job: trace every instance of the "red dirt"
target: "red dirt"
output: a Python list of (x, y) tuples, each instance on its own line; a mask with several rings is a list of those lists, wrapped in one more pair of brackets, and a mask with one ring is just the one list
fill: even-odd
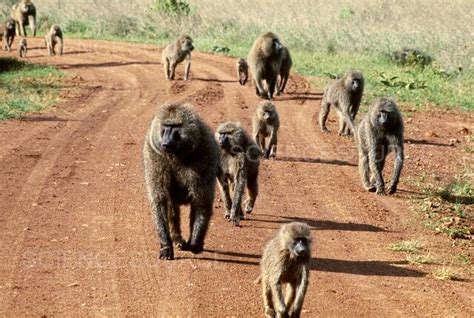
[[(305, 77), (292, 76), (286, 95), (275, 98), (282, 124), (279, 136), (279, 152), (276, 160), (262, 162), (260, 178), (261, 191), (254, 211), (239, 229), (224, 221), (222, 203), (216, 199), (214, 214), (205, 245), (206, 251), (199, 255), (178, 251), (174, 261), (159, 261), (157, 257), (158, 243), (144, 190), (141, 154), (142, 140), (153, 113), (164, 101), (185, 100), (194, 104), (204, 119), (214, 128), (225, 119), (239, 120), (249, 130), (251, 116), (258, 101), (251, 86), (240, 86), (235, 78), (234, 59), (200, 53), (193, 54), (190, 82), (182, 81), (183, 65), (179, 66), (178, 81), (164, 81), (159, 49), (153, 46), (95, 41), (67, 40), (65, 56), (49, 58), (44, 48), (30, 49), (28, 61), (53, 65), (78, 75), (64, 92), (64, 102), (47, 111), (0, 123), (0, 316), (48, 315), (84, 316), (235, 317), (263, 317), (260, 287), (254, 283), (263, 246), (281, 224), (293, 220), (304, 220), (313, 228), (314, 244), (310, 286), (305, 300), (303, 316), (474, 316), (472, 275), (465, 274), (462, 281), (439, 281), (431, 275), (433, 266), (408, 265), (404, 253), (391, 251), (388, 246), (401, 240), (421, 239), (432, 253), (449, 254), (459, 252), (450, 239), (427, 230), (410, 208), (409, 197), (415, 191), (407, 181), (427, 171), (439, 171), (440, 175), (453, 175), (461, 165), (460, 153), (470, 160), (461, 143), (448, 147), (450, 137), (464, 140), (458, 131), (464, 126), (473, 131), (473, 115), (454, 112), (415, 113), (407, 126), (407, 159), (398, 194), (379, 198), (362, 190), (356, 166), (356, 153), (351, 140), (336, 136), (336, 121), (330, 121), (331, 134), (321, 134), (314, 123), (323, 90), (313, 91)], [(42, 40), (31, 40), (32, 45), (41, 46)], [(423, 134), (433, 129), (436, 135)]]

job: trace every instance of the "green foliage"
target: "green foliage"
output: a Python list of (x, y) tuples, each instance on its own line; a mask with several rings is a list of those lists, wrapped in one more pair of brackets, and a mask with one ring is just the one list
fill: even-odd
[(428, 54), (418, 49), (414, 48), (404, 48), (404, 49), (390, 53), (389, 56), (390, 60), (398, 65), (405, 66), (409, 65), (410, 66), (419, 66), (424, 67), (430, 65), (434, 59)]
[(227, 47), (223, 47), (215, 45), (214, 47), (213, 45), (212, 51), (218, 53), (229, 53), (230, 51), (231, 50)]
[(403, 241), (390, 245), (390, 249), (394, 251), (398, 251), (410, 253), (416, 253), (422, 250), (423, 246), (420, 242), (415, 240), (410, 240), (412, 241)]
[(351, 8), (349, 7), (345, 7), (343, 8), (342, 8), (339, 15), (339, 19), (342, 20), (348, 20), (353, 16), (355, 15), (355, 11)]
[(423, 89), (427, 87), (426, 83), (423, 81), (421, 81), (413, 79), (407, 81), (401, 80), (400, 80), (398, 76), (387, 77), (387, 76), (384, 72), (380, 73), (378, 78), (379, 82), (386, 86), (391, 87), (397, 87), (404, 88), (409, 90), (418, 89)]
[(152, 5), (152, 10), (170, 16), (174, 16), (189, 15), (191, 11), (190, 6), (185, 0), (156, 0)]

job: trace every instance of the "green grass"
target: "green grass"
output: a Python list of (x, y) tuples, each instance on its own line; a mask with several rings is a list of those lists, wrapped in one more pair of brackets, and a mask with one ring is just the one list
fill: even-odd
[(63, 76), (63, 73), (49, 66), (37, 65), (27, 63), (8, 58), (0, 58), (0, 120), (19, 117), (24, 113), (41, 110), (59, 101), (58, 93), (61, 86), (60, 81)]
[(422, 250), (423, 250), (423, 246), (419, 241), (415, 240), (411, 240), (409, 241), (402, 241), (391, 245), (390, 248), (391, 250), (396, 251), (411, 253), (416, 253)]

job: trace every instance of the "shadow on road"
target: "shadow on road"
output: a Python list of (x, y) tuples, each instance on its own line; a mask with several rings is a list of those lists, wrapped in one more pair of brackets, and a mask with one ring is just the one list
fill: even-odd
[(330, 160), (318, 158), (293, 157), (276, 157), (274, 160), (278, 161), (293, 162), (313, 163), (330, 164), (334, 165), (351, 166), (357, 166), (357, 165), (344, 160), (336, 160), (338, 159)]

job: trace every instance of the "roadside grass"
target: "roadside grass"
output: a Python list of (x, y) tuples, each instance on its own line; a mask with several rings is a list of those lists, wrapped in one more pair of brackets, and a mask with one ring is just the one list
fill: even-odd
[(35, 65), (9, 58), (0, 58), (0, 120), (19, 117), (27, 112), (38, 111), (56, 103), (60, 100), (58, 93), (61, 86), (61, 79), (64, 75), (59, 71), (52, 67), (41, 65)]
[[(457, 0), (455, 5), (444, 5), (441, 0), (428, 0), (424, 2), (399, 3), (394, 1), (381, 3), (368, 0), (345, 1), (337, 0), (327, 3), (305, 0), (299, 1), (275, 0), (270, 7), (264, 1), (180, 0), (161, 0), (117, 2), (101, 2), (90, 0), (36, 0), (40, 28), (44, 30), (53, 23), (59, 23), (63, 28), (66, 37), (87, 38), (136, 42), (163, 45), (182, 33), (188, 33), (193, 37), (197, 50), (222, 54), (237, 57), (245, 57), (257, 35), (268, 30), (276, 32), (290, 49), (294, 60), (294, 72), (314, 78), (313, 85), (320, 90), (335, 77), (351, 69), (359, 69), (363, 71), (367, 82), (363, 102), (367, 106), (376, 96), (393, 96), (401, 103), (420, 108), (426, 106), (457, 108), (474, 112), (474, 81), (472, 27), (470, 12), (474, 11), (474, 2), (467, 0)], [(406, 48), (413, 48), (423, 58), (419, 60), (417, 55), (406, 64), (395, 58)], [(4, 5), (0, 4), (0, 15), (6, 15), (11, 1)], [(442, 4), (443, 10), (436, 9)], [(263, 19), (261, 12), (267, 13)]]
[(423, 244), (420, 242), (416, 240), (410, 240), (408, 241), (402, 241), (395, 243), (390, 246), (390, 249), (394, 251), (410, 253), (415, 253), (419, 252), (423, 250)]
[(443, 266), (437, 269), (435, 269), (432, 273), (432, 274), (435, 279), (442, 280), (447, 280), (452, 281), (461, 280), (460, 276), (459, 276), (458, 272), (451, 267), (447, 266)]

